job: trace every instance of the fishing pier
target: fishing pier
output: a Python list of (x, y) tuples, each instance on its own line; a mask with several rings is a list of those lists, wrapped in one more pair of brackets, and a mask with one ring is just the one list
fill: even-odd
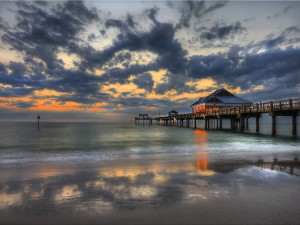
[(148, 122), (149, 126), (152, 125), (152, 120), (153, 122), (154, 118), (148, 116), (148, 114), (139, 114), (139, 116), (137, 117), (135, 117), (135, 125), (139, 125), (140, 123), (141, 120), (142, 122), (143, 127), (144, 125), (146, 120)]
[(194, 128), (197, 128), (197, 120), (204, 120), (204, 129), (210, 129), (212, 125), (212, 121), (214, 121), (213, 126), (218, 130), (223, 130), (222, 123), (224, 119), (229, 119), (231, 122), (231, 129), (234, 130), (238, 129), (242, 132), (248, 129), (248, 120), (252, 117), (256, 118), (256, 133), (260, 133), (260, 118), (263, 113), (268, 113), (272, 118), (272, 135), (275, 136), (276, 134), (276, 116), (288, 116), (292, 117), (292, 130), (291, 132), (293, 136), (297, 136), (297, 116), (299, 116), (300, 106), (300, 98), (295, 99), (290, 99), (282, 101), (273, 101), (262, 103), (258, 103), (250, 105), (245, 106), (233, 107), (226, 107), (220, 108), (216, 110), (208, 110), (197, 112), (185, 114), (179, 114), (170, 116), (161, 116), (155, 118), (157, 125), (161, 125), (183, 127), (190, 127), (190, 122), (192, 119)]

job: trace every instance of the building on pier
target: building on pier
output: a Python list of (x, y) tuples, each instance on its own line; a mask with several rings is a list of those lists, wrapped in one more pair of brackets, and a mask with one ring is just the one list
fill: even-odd
[(170, 110), (172, 111), (168, 112), (168, 115), (171, 116), (177, 116), (178, 114), (178, 112), (174, 110)]
[(254, 104), (244, 99), (238, 97), (223, 88), (222, 88), (215, 91), (206, 97), (202, 98), (200, 96), (199, 100), (194, 103), (190, 106), (192, 110), (192, 114), (193, 113), (203, 112), (213, 110), (218, 110), (225, 107), (234, 107), (249, 106)]

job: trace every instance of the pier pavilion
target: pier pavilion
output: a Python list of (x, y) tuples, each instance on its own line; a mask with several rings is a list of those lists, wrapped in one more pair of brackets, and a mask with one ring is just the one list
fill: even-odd
[(254, 104), (244, 99), (238, 97), (223, 88), (222, 88), (215, 91), (206, 97), (202, 98), (200, 96), (199, 100), (194, 103), (190, 106), (192, 110), (192, 113), (199, 113), (207, 111), (213, 111), (221, 109), (227, 107), (232, 107), (249, 106)]

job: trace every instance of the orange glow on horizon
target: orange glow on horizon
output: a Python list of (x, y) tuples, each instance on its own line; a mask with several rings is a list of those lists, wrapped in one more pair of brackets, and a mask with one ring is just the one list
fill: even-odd
[(34, 105), (35, 106), (30, 107), (29, 110), (36, 111), (79, 111), (83, 110), (83, 109), (79, 103), (73, 102), (66, 102), (63, 104), (55, 100), (37, 100)]

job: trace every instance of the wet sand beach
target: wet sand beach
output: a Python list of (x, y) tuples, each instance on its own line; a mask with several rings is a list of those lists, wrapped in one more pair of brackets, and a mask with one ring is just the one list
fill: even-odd
[(106, 162), (99, 165), (76, 164), (64, 165), (40, 165), (15, 169), (9, 168), (1, 168), (0, 205), (0, 224), (144, 224), (297, 224), (300, 220), (300, 204), (300, 180), (298, 176), (253, 165), (248, 162), (236, 162), (220, 164), (208, 164), (203, 154), (194, 158), (187, 158), (179, 160), (159, 160), (147, 162), (139, 160), (115, 161)]

